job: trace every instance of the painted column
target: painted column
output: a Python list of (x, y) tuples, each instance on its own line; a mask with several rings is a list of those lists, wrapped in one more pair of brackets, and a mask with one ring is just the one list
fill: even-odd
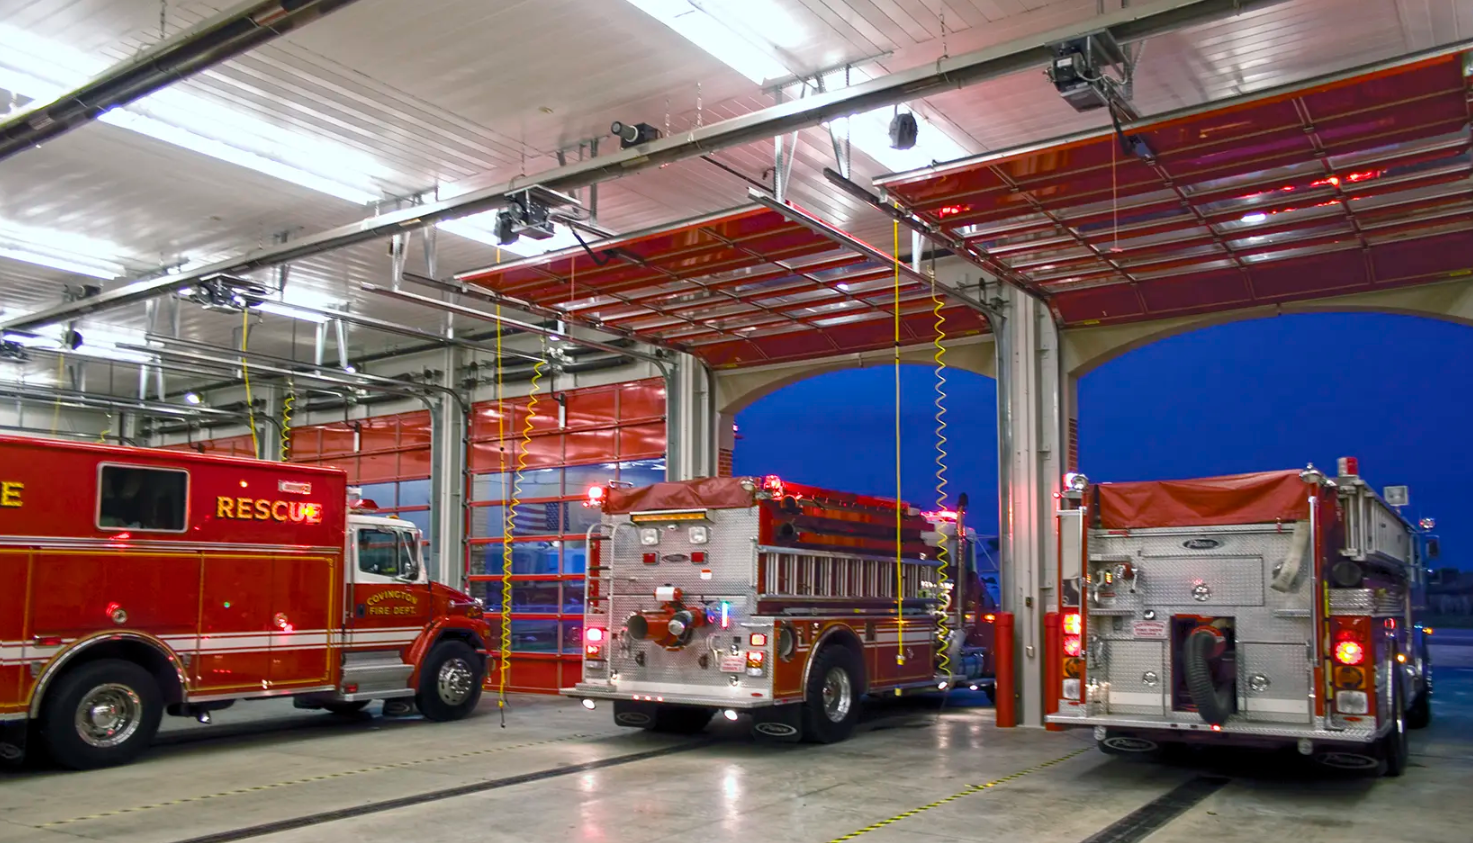
[(999, 387), (1000, 437), (1002, 504), (1000, 519), (1002, 597), (1005, 610), (1012, 612), (1017, 622), (1015, 652), (1018, 725), (1043, 726), (1043, 618), (1051, 603), (1057, 549), (1053, 521), (1055, 496), (1070, 459), (1070, 425), (1065, 419), (1074, 417), (1073, 387), (1065, 388), (1060, 351), (1060, 334), (1049, 309), (1036, 299), (1009, 288), (1000, 353)]
[(670, 481), (713, 476), (717, 472), (719, 437), (713, 378), (709, 368), (692, 355), (679, 354), (671, 362), (667, 382), (666, 434), (667, 438), (667, 476)]

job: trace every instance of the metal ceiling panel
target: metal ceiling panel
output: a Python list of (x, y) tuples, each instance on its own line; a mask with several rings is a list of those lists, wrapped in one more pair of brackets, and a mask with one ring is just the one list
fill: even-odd
[(1469, 114), (1470, 86), (1462, 52), (1446, 52), (1438, 56), (1216, 109), (1128, 125), (1125, 134), (1144, 143), (1148, 154), (1126, 154), (1121, 137), (1109, 132), (882, 180), (892, 197), (1022, 276), (1045, 294), (1068, 325), (1122, 322), (1428, 281), (1467, 271), (1473, 232)]

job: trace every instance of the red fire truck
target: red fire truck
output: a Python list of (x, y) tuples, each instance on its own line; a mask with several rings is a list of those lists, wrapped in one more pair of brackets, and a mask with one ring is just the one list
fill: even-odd
[[(977, 574), (973, 535), (964, 525), (964, 511), (926, 514), (895, 501), (797, 485), (770, 478), (700, 478), (639, 488), (596, 487), (589, 494), (605, 517), (590, 533), (590, 566), (586, 578), (583, 681), (563, 692), (593, 709), (597, 700), (611, 700), (617, 724), (671, 731), (699, 731), (719, 710), (730, 720), (749, 713), (755, 734), (779, 740), (839, 741), (853, 731), (862, 694), (992, 684), (993, 607)], [(940, 547), (947, 547), (949, 576), (942, 579)]]
[(365, 514), (351, 507), (345, 474), (338, 470), (177, 452), (0, 437), (0, 754), (14, 760), (34, 738), (64, 767), (88, 768), (130, 761), (149, 744), (164, 712), (202, 719), (238, 700), (292, 696), (299, 706), (342, 713), (360, 710), (372, 699), (412, 698), (427, 719), (448, 720), (466, 716), (477, 705), (492, 633), (477, 600), (427, 579), (417, 530), (408, 522)]
[(1432, 687), (1426, 642), (1416, 614), (1423, 608), (1426, 567), (1420, 533), (1361, 479), (1355, 459), (1343, 459), (1334, 479), (1313, 468), (1181, 481), (1090, 484), (1080, 475), (1070, 475), (1059, 519), (1058, 613), (1049, 622), (1054, 703), (1047, 721), (1061, 727), (1091, 727), (1102, 750), (1113, 753), (1142, 753), (1181, 743), (1289, 746), (1330, 766), (1402, 772), (1407, 763), (1407, 729), (1428, 725)]

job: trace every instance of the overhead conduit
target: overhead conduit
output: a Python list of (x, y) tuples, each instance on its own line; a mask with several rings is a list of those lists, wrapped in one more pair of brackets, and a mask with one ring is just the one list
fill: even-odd
[(242, 274), (504, 206), (508, 195), (536, 184), (564, 193), (648, 169), (815, 126), (828, 121), (945, 92), (1046, 65), (1054, 55), (1050, 45), (1108, 28), (1122, 45), (1276, 5), (1285, 0), (1160, 0), (1092, 18), (1085, 22), (891, 74), (841, 90), (776, 105), (612, 154), (520, 177), (507, 183), (469, 192), (464, 195), (397, 210), (171, 276), (134, 281), (84, 299), (0, 322), (0, 329), (27, 330), (156, 298), (186, 282), (220, 273)]
[(132, 59), (114, 66), (84, 85), (57, 98), (50, 103), (25, 112), (0, 125), (0, 161), (55, 138), (98, 118), (109, 110), (128, 105), (170, 85), (244, 53), (352, 3), (352, 0), (256, 0), (216, 17), (164, 41)]

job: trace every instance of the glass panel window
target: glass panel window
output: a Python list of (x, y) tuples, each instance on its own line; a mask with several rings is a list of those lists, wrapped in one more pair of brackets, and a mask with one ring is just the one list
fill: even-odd
[(484, 507), (478, 506), (470, 508), (470, 536), (477, 538), (499, 538), (504, 535), (503, 520), (505, 516), (505, 509), (500, 506), (494, 506)]
[(181, 532), (185, 530), (188, 478), (185, 471), (106, 465), (101, 468), (99, 483), (98, 527), (111, 530), (128, 529), (167, 532)]
[(588, 465), (570, 466), (565, 469), (565, 485), (567, 497), (577, 495), (585, 498), (588, 488), (597, 485), (606, 485), (611, 481), (617, 479), (618, 463), (601, 463)]
[[(560, 547), (558, 542), (542, 541), (512, 543), (512, 574), (554, 574), (558, 572), (558, 567)], [(472, 573), (492, 575), (498, 575), (503, 572), (502, 543), (496, 542), (480, 546), (482, 550), (481, 565), (479, 570), (473, 569)]]
[(511, 623), (511, 649), (516, 652), (539, 652), (554, 653), (558, 651), (558, 642), (559, 622), (552, 620), (521, 620), (513, 619)]
[(541, 503), (519, 503), (514, 508), (508, 507), (512, 512), (512, 535), (518, 537), (551, 535), (562, 535), (564, 531), (563, 524), (566, 505), (560, 502), (543, 502)]
[(581, 580), (563, 581), (563, 589), (562, 612), (567, 613), (583, 614), (585, 607), (585, 582)]
[(619, 464), (619, 480), (637, 487), (647, 486), (665, 480), (665, 461), (661, 459), (627, 461)]
[(586, 535), (589, 528), (599, 523), (603, 517), (600, 509), (596, 507), (585, 506), (579, 502), (570, 502), (566, 507), (567, 517), (566, 534), (581, 536)]
[(587, 566), (587, 547), (586, 542), (581, 540), (566, 542), (563, 557), (563, 565), (562, 574), (581, 574), (586, 572)]
[(559, 583), (536, 581), (532, 582), (514, 582), (512, 592), (512, 612), (517, 613), (556, 613), (559, 609)]
[(392, 509), (398, 506), (396, 495), (396, 484), (392, 483), (378, 483), (360, 486), (363, 500), (372, 501), (379, 509)]
[(398, 484), (398, 490), (399, 496), (397, 506), (401, 507), (420, 506), (430, 506), (430, 480), (424, 480), (404, 481)]
[(583, 639), (583, 620), (565, 620), (560, 622), (562, 626), (562, 653), (582, 653)]
[(510, 475), (501, 473), (491, 473), (472, 475), (472, 501), (500, 501), (510, 497)]
[(530, 469), (522, 472), (520, 481), (518, 498), (522, 500), (536, 498), (559, 497), (563, 496), (562, 483), (563, 477), (561, 468), (551, 468), (547, 469)]

